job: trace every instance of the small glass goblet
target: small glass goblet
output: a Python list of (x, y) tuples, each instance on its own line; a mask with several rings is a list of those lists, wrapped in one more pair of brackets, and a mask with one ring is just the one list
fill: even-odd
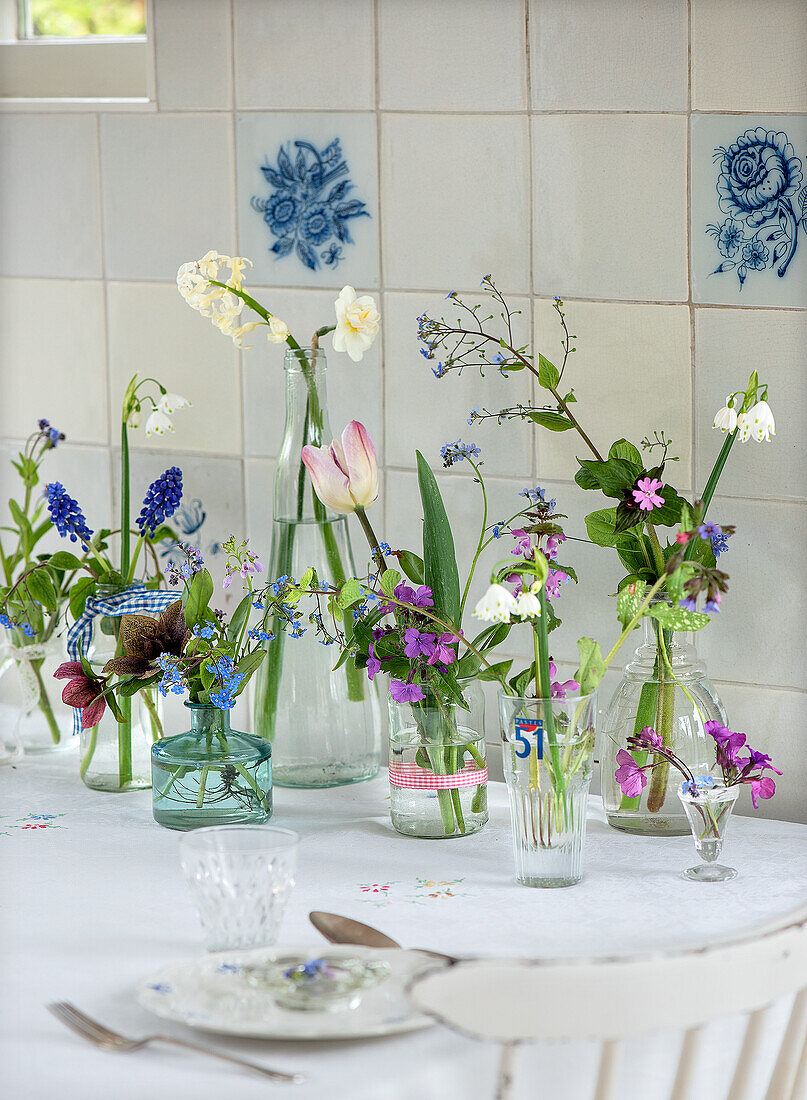
[(697, 853), (704, 862), (684, 870), (681, 875), (689, 880), (703, 882), (720, 882), (732, 879), (738, 874), (737, 870), (716, 862), (721, 853), (725, 831), (739, 792), (738, 785), (729, 786), (708, 776), (702, 776), (682, 784), (678, 793), (689, 822)]

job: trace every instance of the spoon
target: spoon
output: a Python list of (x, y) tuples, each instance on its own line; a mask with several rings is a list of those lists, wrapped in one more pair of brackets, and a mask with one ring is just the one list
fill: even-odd
[[(395, 940), (373, 927), (348, 917), (321, 911), (311, 911), (308, 918), (315, 928), (330, 942), (336, 944), (351, 944), (386, 949), (402, 949), (402, 945)], [(424, 949), (420, 952), (452, 964), (459, 961), (456, 957)]]

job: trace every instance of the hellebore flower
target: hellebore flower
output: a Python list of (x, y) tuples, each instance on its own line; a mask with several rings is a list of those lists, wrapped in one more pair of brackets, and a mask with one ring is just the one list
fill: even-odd
[(635, 503), (639, 505), (639, 510), (650, 511), (664, 504), (664, 499), (658, 495), (658, 490), (662, 488), (662, 482), (655, 478), (642, 478), (637, 483), (637, 488), (632, 490), (632, 493)]
[(510, 591), (500, 584), (492, 584), (484, 595), (479, 601), (474, 609), (473, 615), (481, 620), (489, 622), (502, 622), (509, 623), (513, 613), (517, 613), (517, 601)]
[(98, 725), (106, 709), (106, 701), (101, 695), (105, 685), (102, 681), (93, 679), (87, 676), (81, 662), (63, 662), (54, 673), (54, 679), (68, 679), (62, 693), (62, 699), (65, 704), (81, 710), (81, 729), (88, 729)]
[(380, 315), (372, 296), (357, 297), (355, 289), (345, 285), (335, 303), (335, 308), (337, 323), (332, 340), (334, 351), (345, 352), (355, 362), (359, 362), (376, 338), (380, 323)]
[(624, 749), (619, 749), (616, 759), (619, 766), (616, 770), (615, 776), (624, 796), (631, 798), (639, 796), (647, 783), (647, 777), (628, 751)]
[(368, 507), (376, 501), (378, 494), (378, 465), (374, 445), (364, 426), (359, 421), (351, 421), (343, 431), (341, 440), (333, 440), (330, 447), (316, 447), (308, 444), (302, 448), (302, 458), (311, 478), (316, 493), (322, 503), (336, 512), (345, 514)]
[(146, 615), (126, 615), (121, 617), (120, 640), (124, 652), (122, 656), (111, 659), (104, 667), (104, 674), (114, 673), (145, 679), (157, 672), (155, 665), (156, 658), (162, 654), (169, 654), (177, 658), (182, 654), (186, 641), (189, 636), (180, 600), (176, 600), (156, 618)]

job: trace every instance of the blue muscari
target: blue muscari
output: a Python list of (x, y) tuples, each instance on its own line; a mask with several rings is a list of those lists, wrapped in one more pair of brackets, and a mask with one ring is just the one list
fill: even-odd
[(159, 525), (174, 514), (182, 499), (182, 471), (176, 466), (169, 468), (150, 485), (143, 502), (142, 508), (137, 520), (137, 526), (142, 536), (151, 536)]
[(92, 536), (92, 531), (88, 528), (82, 511), (76, 500), (68, 495), (62, 483), (58, 482), (46, 484), (44, 492), (48, 502), (48, 510), (53, 523), (62, 537), (68, 536), (72, 542), (80, 541), (85, 548)]

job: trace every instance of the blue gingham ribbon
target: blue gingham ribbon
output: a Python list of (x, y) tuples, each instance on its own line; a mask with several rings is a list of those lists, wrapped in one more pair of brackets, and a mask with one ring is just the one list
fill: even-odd
[[(119, 617), (127, 614), (152, 612), (160, 613), (179, 598), (176, 593), (146, 589), (142, 583), (136, 582), (124, 590), (106, 597), (87, 597), (84, 612), (71, 628), (67, 636), (67, 652), (71, 661), (78, 661), (80, 652), (86, 656), (92, 642), (94, 627), (94, 621), (98, 616)], [(78, 735), (81, 728), (81, 710), (74, 707), (73, 734)]]

